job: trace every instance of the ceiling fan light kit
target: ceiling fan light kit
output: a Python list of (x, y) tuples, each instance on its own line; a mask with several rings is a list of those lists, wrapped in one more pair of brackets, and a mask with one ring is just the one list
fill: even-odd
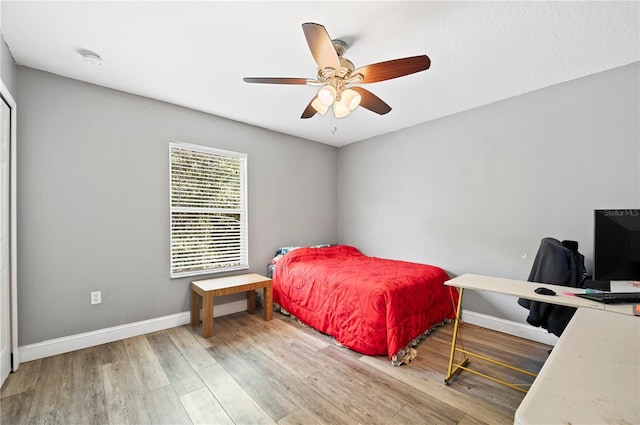
[(336, 99), (337, 92), (335, 88), (330, 85), (326, 85), (319, 90), (317, 95), (319, 102), (328, 107), (332, 106)]
[(343, 101), (338, 101), (334, 103), (333, 108), (334, 116), (337, 118), (341, 118), (345, 117), (350, 114), (350, 110), (347, 106)]
[(341, 100), (344, 101), (348, 108), (352, 111), (356, 109), (360, 105), (361, 99), (361, 95), (353, 89), (347, 89), (343, 91), (341, 96)]
[(314, 23), (306, 23), (302, 25), (306, 40), (319, 70), (316, 79), (293, 78), (245, 77), (244, 81), (250, 83), (275, 84), (295, 84), (321, 87), (301, 115), (302, 119), (311, 118), (317, 113), (324, 116), (330, 107), (334, 108), (333, 113), (336, 118), (342, 118), (347, 116), (359, 106), (378, 114), (383, 115), (391, 111), (391, 107), (375, 95), (367, 90), (353, 84), (365, 84), (383, 81), (430, 69), (430, 60), (426, 55), (403, 58), (372, 64), (356, 69), (352, 62), (343, 56), (347, 49), (347, 44), (341, 40), (331, 40), (326, 30), (322, 25)]
[(317, 96), (316, 96), (311, 103), (310, 106), (317, 112), (322, 116), (324, 116), (328, 110), (329, 106), (324, 105), (318, 98)]

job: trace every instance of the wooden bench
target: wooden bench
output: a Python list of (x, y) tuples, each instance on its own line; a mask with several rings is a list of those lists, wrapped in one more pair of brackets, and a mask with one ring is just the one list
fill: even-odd
[(244, 292), (247, 292), (247, 311), (251, 313), (255, 312), (255, 290), (263, 288), (263, 314), (264, 320), (268, 321), (272, 320), (272, 282), (269, 278), (256, 274), (243, 274), (232, 276), (195, 281), (191, 281), (191, 324), (195, 326), (200, 322), (201, 299), (204, 300), (203, 313), (204, 316), (202, 330), (204, 338), (209, 338), (213, 336), (213, 317), (214, 297)]

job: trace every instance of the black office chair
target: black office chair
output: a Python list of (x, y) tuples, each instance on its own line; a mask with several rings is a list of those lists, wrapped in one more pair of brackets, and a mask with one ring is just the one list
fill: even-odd
[[(533, 282), (575, 287), (583, 287), (586, 275), (586, 270), (584, 264), (584, 256), (578, 252), (578, 241), (559, 241), (553, 238), (543, 238), (536, 256), (528, 281)], [(526, 320), (530, 325), (543, 328), (559, 337), (562, 333), (575, 313), (576, 309), (572, 307), (562, 306), (520, 298), (518, 304), (530, 310), (529, 315)]]

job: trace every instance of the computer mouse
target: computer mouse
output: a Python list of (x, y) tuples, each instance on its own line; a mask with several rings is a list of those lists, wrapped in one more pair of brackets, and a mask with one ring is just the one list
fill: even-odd
[(552, 290), (544, 287), (540, 287), (535, 289), (535, 292), (539, 294), (548, 295), (557, 295), (555, 294), (557, 293)]

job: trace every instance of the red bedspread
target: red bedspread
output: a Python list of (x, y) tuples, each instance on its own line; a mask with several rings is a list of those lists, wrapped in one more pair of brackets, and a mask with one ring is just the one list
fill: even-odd
[(386, 354), (391, 357), (416, 337), (444, 319), (454, 317), (458, 295), (455, 289), (443, 285), (449, 278), (444, 270), (434, 266), (365, 256), (353, 247), (343, 245), (324, 248), (302, 248), (291, 251), (278, 261), (273, 278), (273, 300), (303, 322), (324, 333), (335, 337), (337, 341), (353, 350), (363, 354), (376, 355)]

